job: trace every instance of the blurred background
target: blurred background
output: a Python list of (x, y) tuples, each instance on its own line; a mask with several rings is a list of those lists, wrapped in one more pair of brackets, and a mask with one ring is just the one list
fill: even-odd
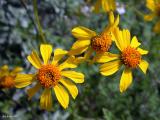
[[(81, 85), (78, 85), (79, 90), (79, 94), (76, 100), (70, 99), (70, 103), (68, 109), (64, 110), (59, 104), (54, 95), (53, 100), (53, 109), (49, 112), (40, 109), (39, 100), (40, 93), (38, 93), (29, 101), (27, 97), (26, 90), (28, 87), (24, 89), (0, 89), (0, 116), (7, 115), (13, 117), (0, 117), (0, 119), (33, 120), (88, 120), (160, 120), (160, 63), (159, 65), (160, 57), (160, 34), (155, 34), (152, 30), (152, 28), (157, 21), (147, 22), (143, 20), (143, 15), (149, 12), (145, 5), (146, 1), (144, 0), (116, 0), (117, 6), (116, 14), (120, 14), (120, 28), (127, 28), (131, 31), (132, 35), (136, 35), (142, 44), (142, 48), (149, 50), (149, 54), (144, 58), (150, 63), (149, 70), (145, 76), (140, 70), (134, 70), (133, 76), (134, 78), (133, 83), (125, 93), (121, 94), (119, 91), (119, 82), (122, 70), (111, 76), (107, 77), (101, 76), (98, 70), (98, 64), (90, 65), (86, 63), (81, 64), (76, 70), (85, 74), (85, 83)], [(16, 66), (20, 66), (24, 68), (24, 73), (32, 73), (34, 70), (26, 59), (26, 56), (30, 53), (33, 48), (39, 50), (40, 41), (38, 41), (39, 37), (35, 23), (33, 13), (32, 0), (0, 0), (0, 66), (6, 64), (13, 68)], [(106, 13), (95, 14), (90, 10), (95, 0), (38, 0), (38, 9), (40, 21), (47, 41), (52, 44), (55, 48), (59, 47), (64, 49), (69, 50), (75, 40), (71, 34), (71, 29), (76, 26), (85, 26), (100, 33), (108, 23), (108, 18)]]

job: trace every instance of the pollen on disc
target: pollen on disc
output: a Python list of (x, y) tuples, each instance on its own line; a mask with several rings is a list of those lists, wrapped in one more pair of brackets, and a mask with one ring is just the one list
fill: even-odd
[(39, 70), (37, 76), (37, 78), (42, 86), (46, 88), (49, 88), (55, 86), (58, 82), (61, 77), (60, 71), (58, 67), (54, 65), (49, 64), (47, 65), (43, 65)]
[(103, 52), (107, 52), (109, 49), (112, 43), (111, 35), (109, 34), (104, 34), (106, 33), (99, 35), (98, 35), (92, 38), (91, 43), (91, 45), (92, 49), (93, 49), (97, 52), (102, 53)]
[(136, 68), (140, 62), (141, 60), (141, 53), (140, 55), (139, 51), (136, 50), (136, 49), (129, 46), (130, 47), (128, 47), (125, 49), (123, 51), (121, 55), (122, 62), (128, 67), (132, 68)]

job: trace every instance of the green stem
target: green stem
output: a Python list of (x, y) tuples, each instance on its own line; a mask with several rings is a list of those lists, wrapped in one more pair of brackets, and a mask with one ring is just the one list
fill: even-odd
[(38, 31), (41, 38), (41, 42), (43, 43), (47, 43), (46, 42), (43, 32), (41, 25), (39, 20), (38, 13), (37, 0), (33, 0), (33, 2), (34, 14), (37, 25)]
[(137, 8), (132, 6), (128, 4), (127, 6), (126, 4), (126, 9), (133, 9), (134, 11), (134, 13), (135, 11), (137, 15), (141, 17), (145, 16), (144, 15), (143, 13), (138, 10), (137, 9)]

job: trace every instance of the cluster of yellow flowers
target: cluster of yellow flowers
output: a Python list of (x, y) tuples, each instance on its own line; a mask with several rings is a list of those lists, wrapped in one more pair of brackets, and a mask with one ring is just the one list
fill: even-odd
[(160, 33), (160, 0), (146, 0), (146, 7), (152, 12), (148, 15), (145, 15), (144, 18), (146, 21), (150, 21), (154, 19), (153, 18), (159, 19), (158, 20), (158, 21), (154, 27), (153, 29), (155, 33)]
[[(38, 54), (34, 49), (32, 52), (27, 58), (30, 63), (37, 69), (35, 73), (31, 74), (20, 74), (23, 68), (17, 67), (10, 72), (9, 73), (8, 66), (3, 66), (0, 70), (0, 88), (10, 88), (14, 86), (17, 88), (22, 88), (27, 86), (33, 83), (35, 85), (26, 91), (30, 99), (41, 89), (43, 89), (42, 95), (40, 97), (40, 105), (42, 109), (50, 110), (52, 107), (52, 91), (54, 91), (56, 98), (63, 108), (67, 108), (69, 103), (69, 92), (74, 100), (78, 94), (78, 89), (74, 83), (84, 83), (84, 76), (82, 73), (71, 70), (71, 69), (76, 68), (79, 64), (83, 62), (87, 62), (91, 64), (96, 63), (101, 63), (99, 70), (103, 76), (107, 76), (111, 75), (115, 73), (123, 66), (124, 69), (121, 77), (119, 86), (120, 92), (124, 92), (131, 85), (132, 81), (132, 69), (140, 68), (145, 74), (149, 65), (148, 62), (142, 59), (142, 55), (145, 55), (149, 52), (140, 48), (141, 43), (139, 43), (136, 36), (134, 36), (131, 39), (130, 31), (126, 29), (122, 29), (122, 30), (118, 27), (119, 23), (119, 14), (116, 18), (113, 12), (116, 7), (115, 0), (98, 0), (93, 8), (94, 12), (99, 12), (101, 7), (102, 7), (104, 11), (108, 13), (109, 24), (103, 29), (101, 33), (97, 33), (94, 31), (82, 26), (79, 26), (72, 29), (72, 34), (77, 40), (73, 45), (69, 51), (64, 50), (58, 48), (54, 50), (54, 55), (52, 59), (52, 45), (48, 44), (41, 44), (40, 47), (41, 58)], [(147, 6), (153, 13), (149, 15), (145, 16), (145, 19), (150, 20), (155, 16), (160, 16), (160, 4), (159, 0), (147, 0)], [(113, 43), (121, 51), (117, 54), (111, 53), (110, 49)], [(160, 22), (158, 22), (155, 28), (154, 27), (155, 31), (159, 31)], [(41, 57), (43, 60), (42, 62)]]
[(8, 66), (6, 65), (5, 65), (1, 67), (0, 70), (0, 86), (1, 90), (3, 88), (12, 88), (16, 85), (15, 84), (14, 80), (17, 74), (23, 70), (23, 68), (19, 67), (15, 67), (14, 69), (10, 71)]

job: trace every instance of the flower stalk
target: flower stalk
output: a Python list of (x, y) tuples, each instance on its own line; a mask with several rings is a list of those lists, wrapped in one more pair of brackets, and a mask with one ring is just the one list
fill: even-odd
[(44, 36), (43, 30), (40, 23), (38, 13), (37, 0), (33, 0), (33, 6), (35, 19), (36, 23), (37, 23), (38, 33), (39, 34), (41, 39), (40, 39), (42, 43), (46, 43), (46, 40)]

